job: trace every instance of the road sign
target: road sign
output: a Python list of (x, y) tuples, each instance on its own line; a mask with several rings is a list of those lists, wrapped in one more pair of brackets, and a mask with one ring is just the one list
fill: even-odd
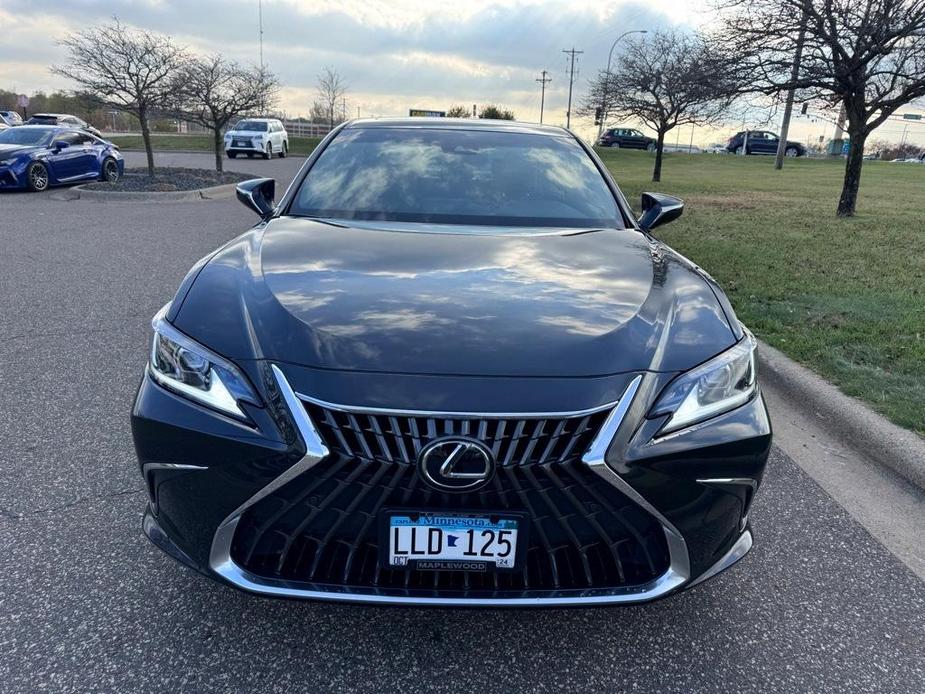
[(923, 118), (922, 114), (912, 113), (903, 114), (903, 119), (908, 120), (912, 120), (919, 121)]
[(411, 108), (413, 109), (409, 109), (409, 117), (446, 117), (446, 111), (440, 111), (419, 109), (415, 109)]
[(17, 96), (17, 106), (20, 108), (26, 108), (29, 106), (30, 100), (25, 94), (21, 94)]

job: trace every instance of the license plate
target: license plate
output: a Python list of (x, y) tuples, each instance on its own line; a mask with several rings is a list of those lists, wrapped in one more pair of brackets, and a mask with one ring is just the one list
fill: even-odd
[(242, 147), (247, 146), (247, 143), (244, 141), (234, 141), (234, 146), (238, 146)]
[(385, 524), (387, 531), (387, 567), (408, 567), (419, 570), (458, 570), (485, 571), (493, 569), (512, 569), (516, 567), (518, 554), (518, 541), (522, 533), (519, 518), (471, 514), (458, 514), (435, 512), (394, 512), (386, 514)]

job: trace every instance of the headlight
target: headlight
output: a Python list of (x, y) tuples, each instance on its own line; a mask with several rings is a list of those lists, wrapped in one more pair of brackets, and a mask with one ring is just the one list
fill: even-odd
[(757, 342), (747, 330), (744, 339), (731, 348), (704, 364), (680, 376), (667, 387), (653, 408), (650, 416), (672, 414), (659, 433), (665, 434), (713, 417), (742, 405), (752, 397), (756, 388), (756, 375), (754, 353)]
[(238, 403), (245, 401), (260, 406), (260, 400), (244, 375), (232, 364), (180, 332), (164, 319), (169, 303), (153, 317), (152, 324), (155, 332), (153, 340), (150, 362), (150, 372), (156, 381), (170, 390), (237, 418), (248, 419)]

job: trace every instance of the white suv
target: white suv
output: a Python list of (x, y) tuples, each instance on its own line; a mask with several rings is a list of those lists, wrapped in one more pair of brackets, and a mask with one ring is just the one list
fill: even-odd
[(275, 154), (281, 157), (287, 156), (289, 149), (289, 137), (281, 121), (276, 119), (256, 118), (248, 118), (240, 121), (224, 135), (224, 145), (226, 153), (229, 158), (235, 158), (239, 152), (251, 157), (260, 153), (266, 160)]

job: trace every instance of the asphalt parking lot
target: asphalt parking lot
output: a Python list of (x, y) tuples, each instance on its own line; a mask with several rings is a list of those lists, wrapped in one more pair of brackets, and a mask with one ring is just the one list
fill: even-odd
[[(150, 317), (171, 295), (190, 264), (249, 225), (256, 219), (233, 199), (187, 203), (104, 203), (57, 200), (50, 194), (0, 195), (0, 547), (0, 691), (418, 691), (925, 692), (925, 585), (787, 457), (776, 450), (751, 517), (757, 543), (751, 554), (731, 571), (691, 591), (645, 606), (563, 610), (491, 611), (376, 608), (272, 600), (250, 596), (191, 573), (151, 546), (139, 531), (145, 497), (133, 453), (127, 414), (147, 356)], [(226, 161), (228, 168), (275, 176), (286, 185), (303, 159)], [(160, 158), (164, 166), (208, 165), (208, 155), (175, 154)], [(142, 165), (142, 155), (127, 153), (129, 166)]]

